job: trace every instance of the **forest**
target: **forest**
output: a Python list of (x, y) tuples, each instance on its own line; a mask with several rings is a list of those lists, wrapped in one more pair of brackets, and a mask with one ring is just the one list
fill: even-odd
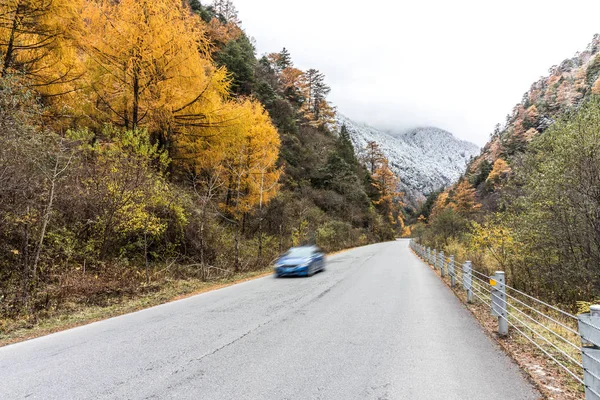
[(402, 193), (397, 191), (398, 181), (375, 142), (356, 153), (344, 126), (339, 131), (333, 123), (336, 108), (327, 100), (331, 90), (322, 71), (296, 68), (288, 50), (257, 56), (252, 39), (243, 30), (234, 5), (228, 0), (218, 0), (209, 5), (197, 0), (5, 0), (0, 5), (0, 332), (33, 326), (41, 320), (93, 305), (105, 305), (155, 292), (175, 282), (188, 282), (189, 291), (204, 282), (267, 268), (276, 256), (290, 246), (314, 242), (328, 252), (385, 240), (405, 233)]
[(420, 210), (420, 217), (412, 227), (413, 235), (427, 245), (455, 254), (461, 261), (472, 260), (474, 267), (485, 273), (501, 270), (506, 272), (508, 283), (534, 296), (573, 311), (584, 310), (587, 305), (600, 299), (600, 130), (600, 36), (596, 36), (585, 51), (551, 68), (550, 75), (533, 84), (502, 126), (498, 125), (480, 156), (472, 160), (460, 181), (450, 188), (431, 194)]

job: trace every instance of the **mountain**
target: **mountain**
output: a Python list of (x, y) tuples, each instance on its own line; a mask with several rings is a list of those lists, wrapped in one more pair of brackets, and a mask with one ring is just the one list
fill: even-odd
[[(509, 165), (523, 153), (532, 139), (543, 132), (556, 121), (578, 109), (590, 96), (600, 94), (600, 35), (596, 34), (586, 49), (550, 68), (548, 76), (542, 77), (532, 85), (524, 95), (521, 102), (516, 105), (508, 116), (504, 125), (499, 125), (489, 141), (482, 150), (481, 155), (476, 158), (469, 164), (467, 173), (478, 178), (471, 179), (475, 186), (483, 185), (490, 170), (490, 166), (500, 159), (506, 161)], [(480, 198), (489, 195), (478, 186)]]
[(368, 142), (375, 141), (389, 160), (393, 169), (400, 177), (402, 190), (405, 191), (407, 201), (413, 204), (423, 199), (429, 193), (454, 183), (464, 171), (467, 164), (471, 158), (479, 154), (479, 149), (475, 144), (457, 139), (449, 132), (434, 127), (419, 128), (403, 133), (388, 133), (364, 124), (355, 122), (339, 113), (336, 120), (338, 127), (346, 125), (357, 154), (366, 147)]

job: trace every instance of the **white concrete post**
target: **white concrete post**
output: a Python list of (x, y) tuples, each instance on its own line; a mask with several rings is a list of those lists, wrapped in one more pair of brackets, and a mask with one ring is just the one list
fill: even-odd
[(445, 262), (444, 253), (442, 250), (440, 253), (440, 265), (441, 277), (444, 277), (445, 275)]
[(498, 334), (505, 337), (508, 333), (508, 324), (507, 317), (508, 319), (506, 296), (505, 277), (505, 273), (501, 271), (497, 271), (490, 279), (491, 291), (491, 315), (498, 317)]
[(454, 263), (454, 255), (450, 256), (450, 261), (448, 265), (448, 272), (451, 278), (451, 287), (454, 288), (456, 284), (455, 274)]
[(600, 330), (595, 327), (600, 327), (600, 305), (594, 305), (590, 307), (590, 313), (582, 314), (578, 315), (579, 332), (582, 340), (582, 359), (584, 372), (585, 396), (585, 400), (600, 400), (600, 379), (595, 377), (600, 377), (600, 341)]
[(463, 287), (466, 291), (467, 293), (467, 301), (468, 303), (472, 303), (472, 265), (471, 261), (466, 261), (463, 266)]

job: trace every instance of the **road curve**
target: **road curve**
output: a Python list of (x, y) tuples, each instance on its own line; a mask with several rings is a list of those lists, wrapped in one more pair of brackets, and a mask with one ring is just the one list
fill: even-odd
[(452, 400), (487, 399), (523, 400), (540, 398), (539, 394), (527, 381), (516, 366), (482, 330), (472, 316), (436, 275), (409, 251), (407, 241), (402, 240), (359, 248), (329, 257), (326, 271), (311, 278), (278, 279), (266, 277), (149, 309), (21, 343), (0, 348), (0, 398), (5, 399), (394, 399)]

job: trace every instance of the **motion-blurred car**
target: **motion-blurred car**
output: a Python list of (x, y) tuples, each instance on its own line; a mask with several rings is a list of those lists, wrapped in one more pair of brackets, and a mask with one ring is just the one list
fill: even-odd
[(314, 273), (325, 270), (325, 254), (316, 246), (302, 246), (291, 248), (276, 261), (274, 265), (275, 277), (292, 276), (312, 276)]

